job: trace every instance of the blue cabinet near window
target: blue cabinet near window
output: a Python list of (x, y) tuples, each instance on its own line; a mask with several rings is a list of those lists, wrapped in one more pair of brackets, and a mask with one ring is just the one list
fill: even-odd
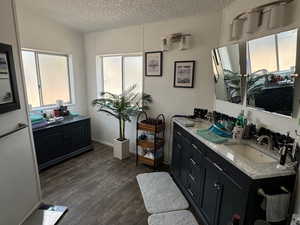
[(58, 123), (53, 125), (49, 125), (41, 128), (33, 129), (33, 133), (36, 153), (39, 169), (42, 170), (61, 162), (67, 159), (82, 153), (93, 149), (91, 143), (90, 120), (88, 117), (80, 116), (75, 117), (66, 117), (64, 121)]

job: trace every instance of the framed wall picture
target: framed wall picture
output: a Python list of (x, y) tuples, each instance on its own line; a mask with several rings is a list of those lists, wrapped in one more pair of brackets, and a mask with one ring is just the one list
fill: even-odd
[(155, 51), (153, 52), (146, 52), (145, 55), (145, 75), (148, 76), (162, 76), (163, 64), (163, 52), (161, 51)]
[(16, 110), (20, 108), (18, 93), (16, 76), (13, 55), (12, 46), (6, 44), (0, 43), (0, 113), (5, 113), (11, 111)]
[(194, 79), (195, 65), (195, 61), (175, 61), (174, 66), (174, 87), (187, 88), (193, 88), (194, 84)]

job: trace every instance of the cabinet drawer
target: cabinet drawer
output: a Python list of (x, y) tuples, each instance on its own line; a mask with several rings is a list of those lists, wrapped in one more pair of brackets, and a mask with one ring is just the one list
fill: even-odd
[(180, 137), (180, 138), (184, 139), (188, 139), (191, 135), (181, 127), (179, 125), (175, 124), (174, 125), (174, 136)]
[(207, 158), (220, 169), (232, 179), (235, 183), (241, 187), (249, 186), (248, 185), (249, 181), (249, 177), (240, 170), (220, 156), (216, 153), (211, 150), (207, 153)]
[(193, 136), (190, 135), (189, 140), (190, 138), (190, 142), (194, 144), (194, 148), (201, 153), (204, 154), (206, 153), (206, 149), (207, 147), (199, 140)]
[(193, 198), (195, 202), (198, 202), (200, 195), (199, 196), (200, 190), (200, 181), (196, 179), (197, 178), (192, 175), (193, 174), (188, 174), (188, 181), (187, 190), (189, 195)]
[(196, 205), (199, 207), (200, 207), (201, 196), (203, 184), (203, 180), (204, 178), (203, 174), (204, 170), (203, 165), (199, 165), (198, 163), (192, 163), (190, 167), (190, 171), (188, 175), (188, 187), (189, 191), (188, 192), (194, 200)]
[(190, 143), (191, 158), (191, 160), (192, 158), (191, 163), (196, 164), (194, 163), (201, 164), (203, 159), (204, 155), (201, 149), (196, 144), (192, 142), (193, 143)]

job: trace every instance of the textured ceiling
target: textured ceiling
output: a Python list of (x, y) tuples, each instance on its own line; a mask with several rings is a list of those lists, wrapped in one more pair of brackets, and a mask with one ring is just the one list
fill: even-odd
[(17, 4), (28, 9), (37, 14), (43, 15), (65, 25), (80, 31), (87, 32), (108, 29), (130, 25), (134, 25), (177, 17), (187, 16), (214, 10), (218, 10), (234, 0), (16, 0)]

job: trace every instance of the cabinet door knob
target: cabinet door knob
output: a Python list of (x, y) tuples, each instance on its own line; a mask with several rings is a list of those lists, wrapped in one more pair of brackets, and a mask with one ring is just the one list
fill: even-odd
[(221, 190), (222, 189), (222, 185), (217, 182), (214, 184), (214, 188), (217, 190)]
[(217, 181), (214, 185), (214, 187), (217, 191), (222, 190), (223, 187), (221, 183), (220, 185)]

